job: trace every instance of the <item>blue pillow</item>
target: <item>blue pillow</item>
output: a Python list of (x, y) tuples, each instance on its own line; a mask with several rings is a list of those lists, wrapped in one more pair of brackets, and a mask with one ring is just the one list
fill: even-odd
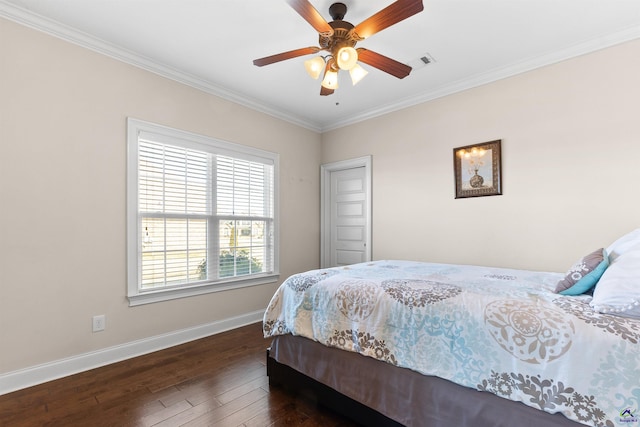
[(586, 293), (594, 287), (609, 265), (609, 260), (605, 249), (601, 248), (582, 258), (571, 267), (564, 278), (558, 282), (555, 292), (564, 295), (580, 295)]

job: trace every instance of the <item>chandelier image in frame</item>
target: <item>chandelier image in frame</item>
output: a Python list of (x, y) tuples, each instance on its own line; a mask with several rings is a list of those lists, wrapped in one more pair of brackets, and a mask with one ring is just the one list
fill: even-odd
[(501, 164), (501, 140), (496, 140), (478, 144), (470, 145), (459, 147), (453, 149), (454, 168), (455, 188), (455, 198), (461, 198), (496, 195), (502, 195)]

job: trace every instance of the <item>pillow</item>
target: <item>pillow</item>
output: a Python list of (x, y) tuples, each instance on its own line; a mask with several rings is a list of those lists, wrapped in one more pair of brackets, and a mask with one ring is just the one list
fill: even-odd
[(564, 278), (558, 282), (555, 292), (564, 295), (579, 295), (588, 291), (594, 287), (609, 265), (609, 260), (606, 251), (601, 248), (585, 256), (573, 265), (569, 270)]
[(595, 310), (601, 313), (618, 315), (628, 317), (640, 318), (640, 240), (632, 244), (627, 245), (624, 250), (616, 259), (611, 261), (609, 268), (605, 271), (595, 288), (592, 301), (590, 303)]
[(633, 246), (640, 241), (640, 228), (639, 228), (619, 238), (606, 248), (609, 259), (611, 263), (619, 256), (626, 252), (629, 248)]

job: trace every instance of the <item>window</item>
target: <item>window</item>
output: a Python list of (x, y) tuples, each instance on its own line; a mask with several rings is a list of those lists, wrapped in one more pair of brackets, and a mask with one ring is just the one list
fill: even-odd
[(135, 305), (276, 281), (278, 276), (277, 223), (277, 190), (278, 158), (276, 154), (132, 119), (128, 119), (128, 295), (131, 305)]

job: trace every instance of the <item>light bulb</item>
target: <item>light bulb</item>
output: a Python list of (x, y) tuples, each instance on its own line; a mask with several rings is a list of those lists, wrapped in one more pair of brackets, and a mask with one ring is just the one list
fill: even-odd
[(326, 88), (329, 89), (334, 89), (334, 90), (338, 88), (338, 73), (335, 71), (327, 71), (321, 85)]
[(368, 71), (367, 71), (358, 64), (355, 64), (349, 71), (350, 76), (352, 80), (352, 84), (355, 85), (363, 78), (368, 74)]
[(305, 68), (308, 74), (314, 79), (318, 79), (320, 75), (324, 69), (325, 65), (324, 59), (320, 55), (304, 62)]
[(340, 48), (337, 54), (337, 63), (339, 68), (345, 70), (349, 70), (355, 66), (358, 59), (358, 55), (356, 49), (348, 46)]

